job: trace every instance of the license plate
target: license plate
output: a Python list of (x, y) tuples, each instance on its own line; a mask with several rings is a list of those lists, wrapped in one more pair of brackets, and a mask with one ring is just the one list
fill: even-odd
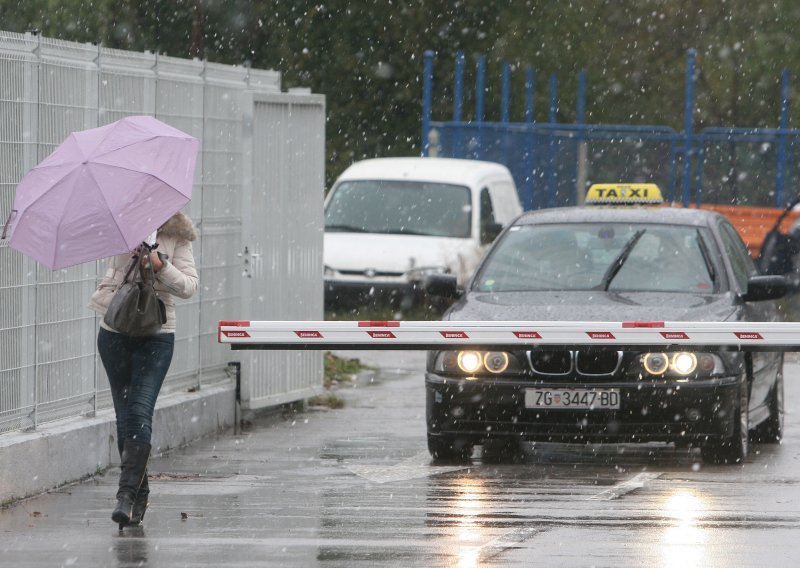
[(542, 389), (526, 389), (525, 396), (525, 407), (532, 409), (567, 409), (590, 410), (614, 410), (620, 408), (620, 394), (619, 389), (586, 389), (582, 388), (568, 389), (560, 389), (544, 388)]

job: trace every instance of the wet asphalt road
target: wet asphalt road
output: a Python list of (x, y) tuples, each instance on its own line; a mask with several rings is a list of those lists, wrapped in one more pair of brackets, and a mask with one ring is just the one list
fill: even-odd
[(786, 362), (786, 438), (780, 446), (754, 446), (744, 466), (706, 466), (693, 451), (660, 446), (573, 446), (546, 444), (529, 447), (521, 464), (483, 464), (478, 449), (470, 465), (433, 466), (426, 450), (424, 417), (423, 352), (341, 353), (381, 364), (381, 374), (339, 389), (348, 406), (339, 410), (312, 409), (292, 416), (261, 421), (240, 436), (221, 435), (151, 460), (153, 499), (143, 527), (119, 531), (110, 519), (118, 470), (0, 510), (0, 566), (153, 566), (344, 566), (680, 566), (800, 566), (800, 410), (800, 363)]

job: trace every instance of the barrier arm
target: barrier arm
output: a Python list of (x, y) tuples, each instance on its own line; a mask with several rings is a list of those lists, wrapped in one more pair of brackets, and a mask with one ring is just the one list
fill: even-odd
[(752, 351), (800, 351), (800, 322), (684, 322), (650, 321), (599, 322), (587, 321), (260, 321), (239, 321), (219, 321), (218, 341), (236, 350), (432, 350), (469, 348), (486, 350), (547, 349), (586, 347), (603, 350), (640, 349), (667, 351), (714, 349)]

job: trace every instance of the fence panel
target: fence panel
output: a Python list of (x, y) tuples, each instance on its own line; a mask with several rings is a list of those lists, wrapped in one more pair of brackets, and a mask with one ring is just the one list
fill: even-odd
[[(194, 298), (178, 303), (178, 326), (174, 359), (163, 390), (196, 389), (225, 378), (230, 354), (217, 346), (217, 321), (244, 316), (243, 310), (253, 302), (243, 296), (242, 216), (256, 204), (242, 198), (244, 161), (242, 122), (246, 114), (252, 116), (253, 94), (280, 93), (280, 73), (117, 50), (33, 36), (0, 32), (0, 172), (0, 220), (4, 223), (12, 208), (15, 186), (30, 168), (51, 153), (70, 132), (99, 126), (133, 114), (151, 114), (202, 140), (195, 178), (194, 198), (184, 210), (195, 220), (200, 238), (193, 244), (201, 285)], [(106, 377), (96, 352), (97, 317), (85, 306), (105, 268), (103, 260), (52, 272), (0, 242), (0, 433), (23, 429), (67, 417), (87, 415), (112, 406)], [(247, 158), (261, 165), (280, 148), (285, 160), (295, 159), (296, 182), (272, 184), (271, 196), (300, 190), (304, 200), (318, 199), (321, 213), (324, 130), (324, 98), (317, 96), (287, 95), (278, 104), (291, 114), (291, 105), (307, 101), (315, 108), (314, 120), (297, 123), (300, 129), (286, 144), (271, 137), (273, 124), (258, 120), (259, 138), (267, 142)], [(294, 279), (278, 286), (288, 297), (274, 299), (280, 305), (298, 299), (290, 292), (318, 288), (320, 303), (308, 312), (309, 319), (321, 318), (321, 220), (317, 232), (306, 238), (302, 270), (270, 275), (271, 283)], [(321, 366), (300, 359), (298, 373), (312, 373), (304, 380), (321, 385)], [(278, 388), (296, 388), (275, 378)], [(292, 394), (284, 394), (283, 401), (295, 400)], [(302, 193), (308, 182), (313, 191)], [(242, 379), (263, 381), (263, 376)], [(298, 197), (286, 196), (287, 204)]]

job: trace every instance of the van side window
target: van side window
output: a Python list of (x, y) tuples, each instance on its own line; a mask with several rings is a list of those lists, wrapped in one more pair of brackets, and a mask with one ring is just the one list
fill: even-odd
[(493, 240), (496, 235), (496, 231), (490, 236), (492, 229), (497, 223), (495, 219), (494, 211), (490, 194), (488, 188), (484, 187), (481, 191), (480, 196), (480, 234), (481, 242), (485, 243)]

